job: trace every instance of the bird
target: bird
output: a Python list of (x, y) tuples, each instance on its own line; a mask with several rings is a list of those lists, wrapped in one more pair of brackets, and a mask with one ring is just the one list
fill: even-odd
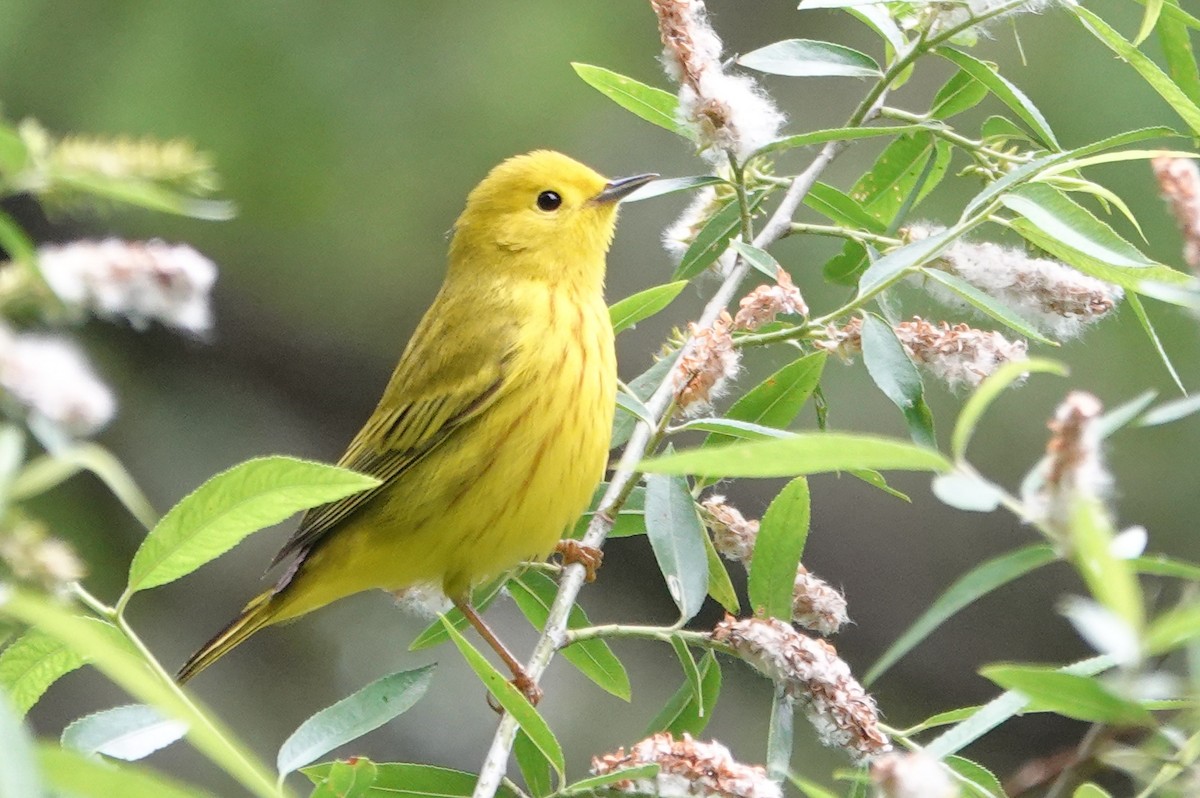
[(541, 691), (469, 602), (471, 589), (528, 561), (546, 560), (556, 549), (593, 569), (599, 553), (560, 539), (585, 508), (606, 469), (617, 386), (614, 334), (604, 296), (606, 256), (614, 236), (619, 201), (658, 176), (648, 173), (611, 180), (566, 155), (547, 149), (509, 158), (493, 168), (471, 192), (452, 230), (444, 282), (407, 344), (376, 408), (337, 464), (378, 479), (378, 487), (308, 510), (271, 565), (288, 564), (279, 579), (182, 665), (176, 680), (184, 683), (261, 629), (296, 618), (350, 595), (374, 588), (395, 592), (431, 586), (447, 596), (512, 671), (514, 684), (535, 704)]

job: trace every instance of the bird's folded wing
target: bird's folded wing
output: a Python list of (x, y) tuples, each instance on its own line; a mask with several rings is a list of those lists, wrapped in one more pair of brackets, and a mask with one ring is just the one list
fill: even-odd
[(378, 478), (380, 486), (309, 510), (302, 518), (297, 530), (272, 561), (272, 567), (292, 555), (306, 552), (341, 521), (364, 505), (466, 423), (484, 411), (501, 394), (505, 379), (505, 359), (495, 359), (490, 362), (472, 364), (471, 368), (436, 369), (424, 372), (430, 378), (415, 386), (402, 360), (379, 406), (352, 442), (337, 465)]

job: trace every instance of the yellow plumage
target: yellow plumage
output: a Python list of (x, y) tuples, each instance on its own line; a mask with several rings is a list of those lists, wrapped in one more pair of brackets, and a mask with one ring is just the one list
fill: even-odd
[(617, 201), (653, 176), (611, 181), (558, 152), (539, 151), (500, 163), (471, 193), (454, 229), (445, 282), (410, 341), (376, 409), (338, 463), (383, 480), (380, 488), (311, 510), (275, 561), (292, 560), (276, 586), (251, 601), (241, 615), (184, 665), (179, 679), (190, 678), (260, 628), (302, 615), (345, 596), (375, 587), (392, 591), (432, 583), (452, 598), (465, 599), (472, 587), (528, 559), (544, 559), (587, 503), (606, 466), (616, 386), (613, 334), (603, 295), (605, 256), (615, 228)]

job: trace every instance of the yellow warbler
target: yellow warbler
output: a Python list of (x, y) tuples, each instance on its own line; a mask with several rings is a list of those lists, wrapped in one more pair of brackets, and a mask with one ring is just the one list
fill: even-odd
[(261, 628), (302, 615), (351, 594), (374, 588), (393, 591), (432, 585), (449, 596), (512, 669), (518, 685), (536, 700), (537, 689), (467, 602), (471, 588), (525, 560), (547, 558), (565, 530), (585, 508), (606, 466), (616, 385), (613, 333), (603, 295), (605, 256), (614, 233), (618, 201), (657, 176), (645, 175), (610, 181), (561, 153), (538, 151), (502, 162), (471, 192), (454, 228), (445, 282), (407, 346), (376, 408), (338, 463), (382, 480), (378, 488), (309, 510), (274, 562), (291, 561), (284, 574), (183, 666), (178, 679), (186, 681)]

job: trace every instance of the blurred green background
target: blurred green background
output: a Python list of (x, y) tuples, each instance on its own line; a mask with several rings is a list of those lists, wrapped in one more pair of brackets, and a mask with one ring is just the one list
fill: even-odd
[[(161, 511), (216, 471), (258, 454), (283, 453), (332, 461), (372, 408), (400, 350), (441, 279), (446, 236), (467, 192), (500, 158), (540, 147), (558, 148), (613, 176), (654, 170), (672, 177), (704, 169), (680, 140), (629, 115), (575, 78), (570, 61), (592, 62), (664, 87), (655, 20), (642, 0), (595, 3), (522, 0), (489, 3), (235, 0), (75, 3), (0, 1), (0, 100), (9, 118), (36, 117), (52, 131), (190, 138), (214, 155), (238, 218), (213, 224), (134, 212), (104, 218), (45, 220), (26, 202), (16, 208), (42, 241), (114, 234), (190, 242), (220, 264), (215, 333), (207, 343), (93, 323), (83, 332), (88, 348), (121, 397), (120, 418), (103, 434)], [(382, 595), (363, 595), (256, 638), (195, 682), (193, 689), (267, 758), (307, 715), (384, 673), (437, 660), (442, 663), (429, 696), (401, 719), (341, 752), (477, 769), (495, 724), (480, 687), (452, 650), (405, 651), (424, 621), (403, 615)], [(814, 480), (814, 528), (804, 560), (813, 571), (846, 590), (855, 623), (834, 641), (859, 673), (962, 571), (985, 557), (1036, 539), (1009, 516), (957, 513), (931, 499), (926, 478), (896, 476), (892, 482), (914, 498), (908, 505), (852, 480)], [(993, 695), (975, 668), (996, 659), (1060, 661), (1086, 652), (1053, 604), (1080, 588), (1066, 568), (1051, 568), (998, 593), (958, 616), (874, 688), (889, 722), (905, 726), (929, 713)], [(998, 24), (978, 47), (1042, 107), (1064, 144), (1075, 145), (1133, 127), (1175, 122), (1167, 108), (1064, 13)], [(1170, 397), (1172, 385), (1129, 311), (1055, 354), (1072, 364), (1070, 382), (1042, 376), (998, 403), (973, 447), (981, 470), (1014, 488), (1045, 446), (1044, 423), (1069, 386), (1093, 390), (1111, 407), (1150, 387)], [(1110, 443), (1120, 521), (1147, 525), (1153, 549), (1197, 558), (1195, 464), (1200, 422), (1122, 433)], [(597, 690), (559, 659), (548, 675), (543, 711), (565, 742), (572, 771), (580, 776), (589, 757), (635, 741), (681, 679), (674, 655), (661, 645), (623, 644), (635, 690), (632, 707)], [(290, 529), (285, 526), (256, 537), (196, 575), (135, 599), (131, 616), (163, 661), (173, 668), (260, 588), (262, 569)], [(96, 484), (81, 477), (36, 508), (88, 556), (93, 590), (113, 599), (142, 531)], [(710, 7), (729, 52), (743, 52), (784, 37), (832, 39), (879, 54), (878, 41), (842, 13), (795, 11), (795, 0), (712, 1)], [(644, 539), (614, 542), (600, 579), (582, 600), (594, 621), (670, 622), (673, 610)], [(687, 200), (676, 195), (627, 207), (610, 261), (610, 299), (665, 281), (672, 268), (657, 239)], [(709, 733), (746, 761), (763, 761), (769, 687), (742, 666), (730, 665)], [(856, 365), (830, 364), (825, 385), (834, 427), (904, 435), (902, 420)], [(866, 86), (853, 80), (767, 79), (794, 132), (839, 125)], [(1140, 214), (1154, 257), (1179, 265), (1179, 241), (1144, 163), (1097, 170)], [(977, 751), (1003, 775), (1027, 757), (1074, 744), (1079, 728), (1029, 717), (1017, 720), (982, 742)], [(39, 732), (53, 736), (73, 717), (127, 700), (93, 674), (80, 672), (59, 683), (33, 716)], [(621, 336), (619, 351), (625, 380), (643, 371), (669, 327), (693, 318), (705, 296), (703, 281), (659, 318)], [(824, 311), (841, 294), (820, 287), (820, 265), (837, 247), (830, 241), (787, 240), (776, 250), (815, 310)], [(1187, 385), (1198, 385), (1196, 319), (1154, 304), (1150, 309)], [(231, 795), (237, 789), (181, 745), (152, 758), (159, 767)], [(949, 72), (934, 58), (893, 102), (919, 112)], [(921, 215), (949, 219), (978, 183), (949, 179)], [(801, 722), (795, 764), (804, 774), (827, 774), (839, 757), (817, 749)], [(508, 641), (527, 652), (534, 637), (511, 603), (488, 613)], [(869, 164), (880, 145), (863, 143), (838, 162), (827, 177), (844, 188)], [(779, 485), (768, 481), (727, 486), (747, 516), (758, 516)], [(792, 355), (783, 350), (751, 353), (741, 383), (746, 388)], [(932, 402), (944, 439), (960, 399), (931, 384)], [(1139, 6), (1112, 2), (1093, 6), (1132, 36)], [(1001, 106), (991, 101), (958, 121), (969, 134)], [(803, 166), (805, 153), (791, 153), (779, 171)], [(696, 623), (709, 625), (719, 614), (710, 606)]]

